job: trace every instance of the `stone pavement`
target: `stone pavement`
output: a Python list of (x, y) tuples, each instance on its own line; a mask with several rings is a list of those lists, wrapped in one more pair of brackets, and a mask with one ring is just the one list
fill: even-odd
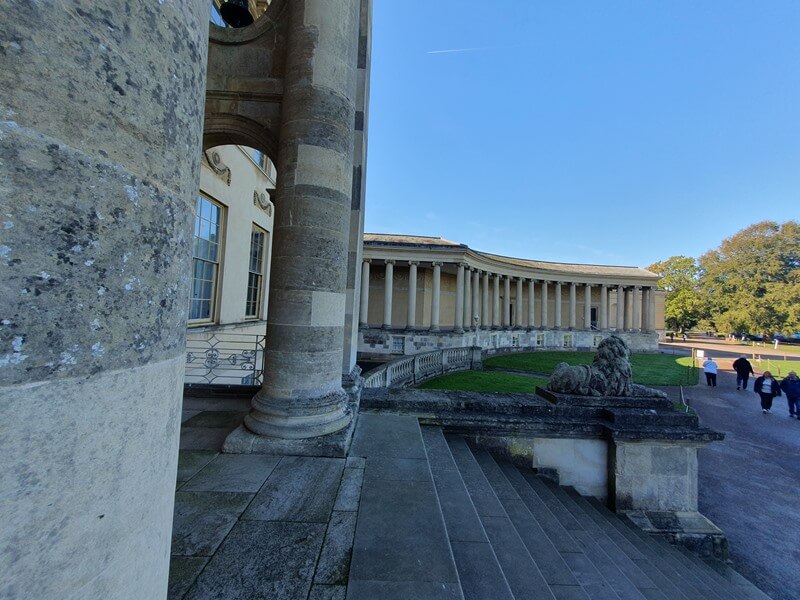
[(717, 388), (709, 388), (704, 383), (686, 392), (703, 425), (725, 433), (726, 439), (709, 445), (699, 451), (699, 491), (700, 511), (724, 531), (729, 539), (731, 556), (734, 568), (777, 600), (796, 600), (800, 595), (800, 421), (789, 418), (785, 398), (776, 398), (771, 416), (761, 414), (758, 396), (752, 390), (752, 378), (747, 391), (736, 391), (735, 378), (731, 373), (721, 372)]
[(738, 574), (717, 561), (704, 562), (689, 551), (652, 538), (598, 503), (467, 443), (460, 435), (444, 434), (440, 427), (421, 427), (414, 416), (361, 412), (348, 459), (219, 454), (222, 432), (236, 427), (247, 401), (187, 399), (185, 406), (185, 439), (180, 457), (173, 532), (169, 597), (173, 599), (368, 600), (460, 599), (566, 599), (761, 600), (766, 597)]

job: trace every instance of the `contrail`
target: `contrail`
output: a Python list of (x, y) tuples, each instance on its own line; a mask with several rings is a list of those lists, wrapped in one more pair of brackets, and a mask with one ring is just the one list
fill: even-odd
[(445, 49), (446, 50), (435, 50), (426, 52), (426, 54), (456, 53), (462, 52), (466, 52), (484, 50), (489, 50), (499, 48), (497, 47), (473, 47), (471, 48)]

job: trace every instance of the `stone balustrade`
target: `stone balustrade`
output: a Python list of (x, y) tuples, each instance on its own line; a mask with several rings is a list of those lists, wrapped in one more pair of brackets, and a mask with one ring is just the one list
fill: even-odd
[(461, 348), (450, 348), (417, 354), (399, 359), (385, 364), (367, 373), (364, 378), (364, 387), (369, 388), (396, 387), (406, 387), (450, 372), (468, 370), (478, 370), (482, 368), (481, 355), (481, 347), (463, 347)]

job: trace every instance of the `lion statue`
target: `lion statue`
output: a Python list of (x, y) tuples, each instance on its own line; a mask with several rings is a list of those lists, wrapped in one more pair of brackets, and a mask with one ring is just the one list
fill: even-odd
[(630, 351), (625, 341), (619, 337), (612, 335), (600, 342), (594, 359), (591, 365), (581, 365), (571, 366), (563, 362), (556, 365), (546, 388), (552, 392), (588, 396), (617, 396), (640, 397), (667, 397), (664, 392), (633, 383), (630, 362)]

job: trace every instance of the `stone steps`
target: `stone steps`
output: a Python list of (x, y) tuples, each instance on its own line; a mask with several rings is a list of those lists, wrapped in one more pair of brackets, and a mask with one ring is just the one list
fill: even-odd
[(582, 497), (572, 488), (563, 487), (470, 444), (460, 435), (444, 432), (437, 426), (419, 426), (416, 418), (393, 415), (362, 415), (350, 456), (364, 456), (366, 463), (347, 594), (349, 600), (368, 598), (462, 598), (466, 600), (507, 600), (537, 598), (571, 600), (592, 598), (612, 600), (762, 600), (768, 597), (725, 564), (717, 561), (705, 561), (688, 551), (646, 534), (627, 519), (612, 512), (595, 499)]

